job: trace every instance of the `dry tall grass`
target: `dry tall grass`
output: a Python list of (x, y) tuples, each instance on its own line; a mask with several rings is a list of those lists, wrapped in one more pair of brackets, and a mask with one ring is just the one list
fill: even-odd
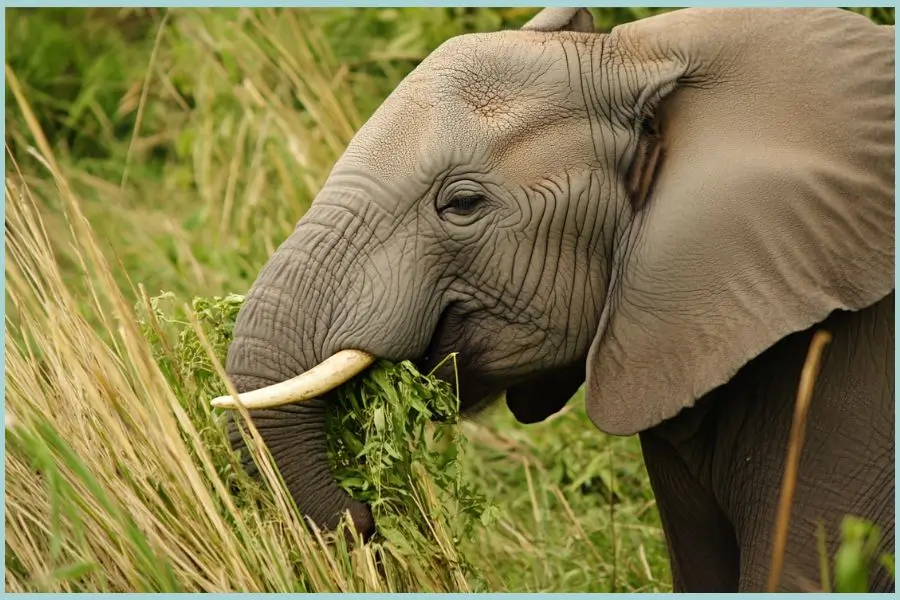
[[(83, 269), (88, 298), (77, 298), (64, 281), (53, 249), (64, 241), (49, 239), (31, 193), (18, 173), (6, 178), (7, 250), (7, 292), (15, 314), (6, 319), (7, 413), (15, 422), (7, 431), (6, 480), (7, 591), (327, 591), (360, 592), (424, 590), (469, 591), (469, 584), (458, 566), (454, 544), (439, 525), (433, 529), (435, 546), (445, 551), (446, 561), (424, 564), (414, 556), (401, 556), (390, 545), (367, 545), (348, 550), (340, 537), (311, 534), (303, 527), (268, 457), (256, 447), (253, 452), (266, 477), (261, 487), (234, 469), (231, 481), (222, 476), (206, 443), (156, 362), (138, 326), (134, 310), (125, 299), (67, 181), (60, 174), (51, 150), (34, 124), (39, 156), (55, 182), (69, 225), (69, 250)], [(238, 505), (232, 494), (235, 486), (252, 494)], [(434, 496), (422, 497), (422, 511), (428, 515)], [(100, 332), (91, 323), (103, 323)]]

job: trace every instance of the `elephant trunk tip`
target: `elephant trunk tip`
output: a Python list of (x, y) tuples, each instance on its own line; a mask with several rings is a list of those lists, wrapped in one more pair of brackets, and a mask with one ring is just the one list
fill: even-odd
[[(362, 539), (363, 543), (367, 542), (371, 539), (375, 532), (375, 521), (370, 507), (366, 504), (362, 502), (353, 500), (348, 510), (355, 530)], [(352, 543), (352, 539), (347, 540)]]

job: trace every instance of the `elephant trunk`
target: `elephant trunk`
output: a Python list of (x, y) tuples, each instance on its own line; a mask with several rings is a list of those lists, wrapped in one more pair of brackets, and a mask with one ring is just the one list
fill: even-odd
[[(322, 281), (334, 281), (333, 277), (321, 276), (316, 266), (328, 263), (304, 248), (317, 248), (318, 231), (305, 231), (301, 242), (300, 227), (272, 257), (255, 282), (238, 316), (227, 358), (226, 370), (240, 395), (289, 380), (315, 367), (335, 349), (327, 347), (334, 291), (323, 287)], [(354, 500), (338, 486), (331, 471), (326, 448), (326, 420), (327, 401), (322, 398), (311, 398), (302, 402), (277, 406), (270, 404), (249, 413), (300, 512), (322, 529), (334, 530), (346, 512), (350, 512), (356, 530), (366, 539), (374, 532), (374, 521), (369, 506)], [(239, 449), (244, 445), (233, 419), (229, 431), (232, 446)], [(243, 456), (244, 467), (253, 476), (259, 472), (249, 456)]]
[[(326, 450), (325, 423), (326, 402), (322, 399), (315, 399), (299, 404), (289, 405), (275, 409), (266, 409), (250, 412), (253, 421), (271, 454), (288, 489), (300, 512), (323, 530), (334, 530), (348, 510), (356, 530), (366, 539), (374, 532), (374, 521), (370, 508), (365, 504), (353, 499), (337, 485), (331, 472)], [(243, 441), (233, 421), (228, 435), (232, 446), (237, 449), (243, 446)], [(245, 470), (252, 476), (259, 476), (257, 466), (246, 456), (243, 462)], [(237, 385), (243, 385), (243, 378), (236, 378)]]

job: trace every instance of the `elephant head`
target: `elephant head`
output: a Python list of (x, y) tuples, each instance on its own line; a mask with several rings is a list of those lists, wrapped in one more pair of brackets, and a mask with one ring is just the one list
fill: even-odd
[[(539, 422), (560, 409), (586, 380), (587, 413), (600, 430), (625, 436), (657, 425), (726, 381), (743, 365), (789, 333), (808, 328), (836, 309), (861, 309), (893, 290), (894, 58), (865, 41), (887, 32), (846, 10), (679, 10), (598, 33), (585, 9), (546, 9), (520, 30), (458, 36), (444, 43), (411, 72), (353, 138), (306, 214), (260, 272), (237, 319), (226, 371), (241, 394), (302, 374), (345, 349), (391, 360), (413, 360), (424, 369), (457, 351), (462, 410), (473, 411), (504, 391), (509, 408), (521, 422)], [(373, 530), (372, 512), (339, 490), (326, 462), (323, 399), (250, 411), (300, 510), (321, 526), (332, 529), (347, 509), (363, 534)]]

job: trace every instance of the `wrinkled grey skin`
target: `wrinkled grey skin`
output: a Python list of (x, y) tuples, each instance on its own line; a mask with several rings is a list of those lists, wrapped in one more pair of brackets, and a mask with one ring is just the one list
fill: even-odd
[[(536, 423), (559, 411), (584, 382), (588, 415), (600, 430), (619, 435), (639, 434), (668, 540), (676, 590), (762, 591), (768, 569), (778, 492), (799, 374), (813, 330), (824, 327), (833, 334), (812, 406), (793, 511), (782, 589), (798, 590), (818, 579), (815, 527), (822, 520), (833, 553), (843, 513), (874, 519), (886, 534), (880, 550), (893, 552), (894, 457), (894, 31), (846, 11), (775, 9), (682, 10), (597, 33), (587, 10), (546, 9), (522, 30), (463, 36), (446, 41), (409, 75), (356, 135), (298, 227), (263, 267), (238, 318), (226, 368), (240, 392), (291, 378), (342, 349), (357, 348), (391, 360), (411, 359), (427, 369), (451, 351), (460, 352), (460, 396), (468, 412), (504, 389), (509, 410), (523, 423)], [(336, 485), (324, 455), (324, 403), (318, 400), (252, 414), (300, 509), (320, 526), (333, 527), (346, 509), (366, 535), (375, 527), (368, 507), (350, 500)], [(872, 589), (893, 589), (884, 571), (873, 575)]]

